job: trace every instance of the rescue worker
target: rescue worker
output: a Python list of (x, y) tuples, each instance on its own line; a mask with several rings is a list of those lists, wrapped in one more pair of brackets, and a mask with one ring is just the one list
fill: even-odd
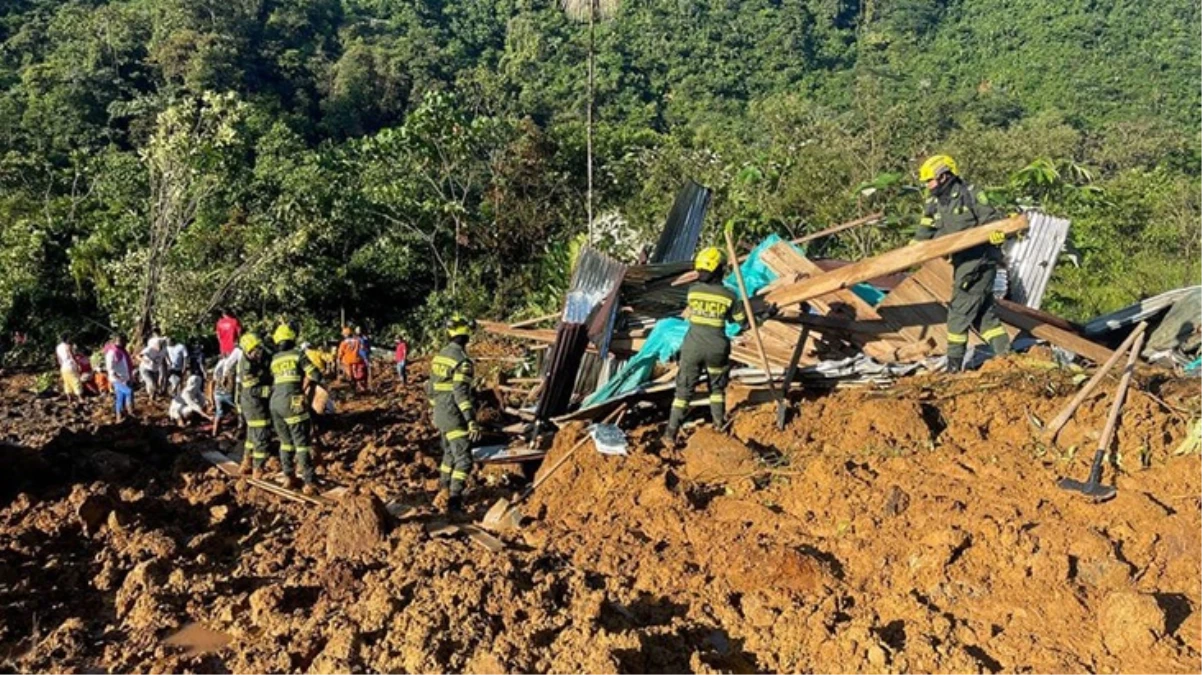
[[(315, 495), (314, 470), (311, 462), (312, 450), (312, 425), (304, 382), (306, 377), (314, 384), (321, 384), (322, 377), (319, 371), (296, 345), (297, 333), (288, 323), (281, 323), (273, 333), (273, 340), (278, 348), (271, 360), (272, 385), (270, 407), (274, 428), (280, 442), (280, 460), (284, 476), (280, 484), (292, 490), (297, 486), (297, 477), (303, 481), (303, 492), (307, 495)], [(294, 459), (298, 476), (292, 476)]]
[[(963, 369), (970, 328), (975, 327), (996, 355), (1007, 354), (1010, 348), (1009, 337), (994, 309), (993, 289), (998, 265), (1003, 260), (1001, 248), (1007, 238), (1004, 232), (995, 229), (990, 235), (988, 243), (954, 253), (951, 258), (954, 269), (954, 290), (949, 306), (947, 325), (947, 372), (957, 372)], [(985, 193), (962, 179), (953, 158), (942, 154), (929, 157), (920, 167), (919, 178), (925, 183), (929, 193), (915, 239), (922, 241), (962, 231), (1002, 219), (1004, 215), (990, 204)]]
[(435, 501), (435, 506), (450, 514), (462, 511), (462, 491), (472, 468), (471, 446), (480, 438), (480, 429), (476, 422), (471, 392), (471, 386), (474, 375), (474, 367), (465, 350), (468, 341), (476, 323), (456, 313), (446, 323), (449, 341), (432, 360), (427, 385), (427, 395), (433, 409), (433, 422), (440, 432), (440, 441), (443, 454), (440, 469), (440, 489)]
[(724, 272), (725, 257), (717, 247), (707, 247), (696, 256), (694, 267), (698, 274), (698, 281), (688, 289), (686, 318), (689, 324), (680, 352), (675, 394), (668, 424), (663, 435), (664, 445), (674, 445), (678, 431), (687, 413), (690, 400), (704, 367), (708, 380), (710, 408), (714, 426), (721, 429), (725, 422), (725, 391), (729, 376), (730, 339), (726, 336), (725, 327), (728, 322), (735, 322), (741, 329), (745, 327), (747, 319), (737, 295), (721, 283)]
[[(237, 347), (242, 356), (235, 361), (237, 370), (236, 383), (238, 407), (246, 427), (246, 436), (242, 465), (244, 471), (253, 466), (252, 477), (258, 480), (263, 478), (263, 467), (268, 455), (271, 419), (269, 404), (271, 393), (270, 375), (267, 366), (266, 346), (255, 332), (241, 334)], [(231, 351), (231, 356), (237, 352)]]

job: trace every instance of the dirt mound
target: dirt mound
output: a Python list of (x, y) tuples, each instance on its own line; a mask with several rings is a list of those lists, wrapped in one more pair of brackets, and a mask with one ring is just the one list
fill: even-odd
[[(1198, 569), (1202, 563), (1202, 476), (1198, 456), (1172, 454), (1200, 404), (1196, 386), (1140, 381), (1155, 397), (1133, 392), (1119, 430), (1114, 466), (1104, 474), (1119, 487), (1116, 499), (1097, 505), (1054, 487), (1060, 476), (1084, 477), (1109, 401), (1092, 398), (1054, 444), (1040, 443), (1036, 431), (1077, 391), (1069, 373), (1025, 368), (1014, 359), (991, 372), (907, 379), (888, 391), (841, 391), (807, 398), (784, 430), (776, 430), (774, 405), (740, 407), (729, 437), (704, 424), (690, 431), (682, 449), (662, 449), (656, 425), (629, 430), (630, 456), (604, 456), (587, 443), (522, 506), (531, 523), (507, 537), (506, 551), (490, 553), (462, 537), (432, 538), (425, 531), (437, 482), (438, 438), (428, 425), (419, 382), (394, 393), (391, 373), (380, 373), (378, 393), (357, 395), (338, 388), (339, 415), (323, 422), (319, 479), (351, 488), (334, 510), (286, 501), (225, 477), (192, 452), (217, 447), (209, 438), (169, 427), (155, 413), (139, 424), (105, 425), (87, 410), (48, 422), (28, 400), (6, 413), (5, 441), (50, 469), (21, 482), (0, 505), (0, 658), (7, 669), (23, 671), (433, 672), (1072, 671), (1195, 671), (1202, 649)], [(496, 486), (474, 481), (467, 503), (476, 517), (512, 488), (503, 475)], [(195, 623), (223, 636), (213, 651), (165, 642)], [(584, 425), (569, 425), (555, 440), (543, 472), (583, 439)], [(409, 509), (399, 519), (383, 512), (383, 500)]]

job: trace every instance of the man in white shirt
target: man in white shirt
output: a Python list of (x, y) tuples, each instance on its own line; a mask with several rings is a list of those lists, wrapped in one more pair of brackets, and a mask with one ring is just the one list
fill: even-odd
[(171, 419), (183, 425), (188, 424), (194, 416), (208, 420), (212, 418), (204, 411), (203, 380), (197, 375), (190, 375), (183, 391), (173, 396), (168, 412)]
[(165, 340), (167, 346), (165, 351), (168, 370), (168, 393), (173, 396), (179, 392), (188, 356), (188, 351), (185, 345), (174, 341), (169, 336)]
[(63, 390), (69, 403), (73, 398), (77, 404), (82, 402), (82, 385), (79, 370), (68, 334), (63, 333), (55, 351), (63, 383)]
[(156, 342), (153, 337), (140, 354), (138, 369), (141, 380), (151, 400), (157, 399), (164, 383), (163, 376), (167, 369), (165, 349), (158, 348), (162, 341)]
[(219, 432), (220, 422), (226, 412), (236, 410), (235, 398), (237, 390), (237, 366), (241, 356), (241, 348), (235, 348), (229, 355), (218, 361), (213, 371), (212, 405), (214, 410), (212, 433), (215, 437)]

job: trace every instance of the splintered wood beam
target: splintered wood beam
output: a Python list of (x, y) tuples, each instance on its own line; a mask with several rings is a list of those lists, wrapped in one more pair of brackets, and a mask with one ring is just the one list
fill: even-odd
[(766, 296), (767, 301), (778, 306), (794, 305), (874, 278), (903, 271), (923, 262), (987, 243), (992, 232), (1000, 230), (1008, 235), (1027, 229), (1029, 225), (1026, 215), (1021, 215), (991, 223), (957, 233), (896, 249), (796, 283), (777, 288)]

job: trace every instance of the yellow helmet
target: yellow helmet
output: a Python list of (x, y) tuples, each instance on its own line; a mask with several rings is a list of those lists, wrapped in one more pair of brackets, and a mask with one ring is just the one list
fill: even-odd
[(926, 182), (934, 179), (946, 172), (954, 175), (958, 175), (958, 170), (956, 162), (952, 157), (942, 154), (936, 154), (926, 159), (919, 168), (919, 177), (921, 181)]
[(714, 272), (723, 265), (725, 261), (723, 252), (716, 247), (707, 247), (697, 254), (695, 260), (694, 269), (700, 271)]
[(287, 341), (295, 341), (297, 337), (295, 330), (287, 323), (281, 323), (275, 330), (273, 334), (273, 341), (278, 344)]
[(239, 346), (244, 354), (248, 354), (261, 346), (261, 339), (254, 333), (246, 333), (241, 336), (239, 340)]
[(463, 316), (459, 313), (456, 313), (447, 320), (446, 326), (449, 337), (466, 336), (470, 335), (476, 326), (476, 322)]

